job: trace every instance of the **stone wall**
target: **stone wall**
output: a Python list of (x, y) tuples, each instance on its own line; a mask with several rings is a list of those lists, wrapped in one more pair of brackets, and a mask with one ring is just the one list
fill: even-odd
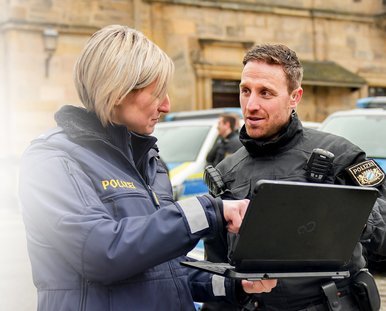
[[(0, 155), (5, 153), (18, 154), (24, 149), (30, 139), (46, 129), (54, 126), (53, 113), (61, 106), (65, 104), (80, 104), (72, 81), (72, 70), (76, 59), (89, 36), (102, 26), (113, 23), (133, 24), (133, 3), (129, 1), (69, 1), (51, 0), (40, 1), (33, 0), (29, 1), (1, 1), (1, 18), (3, 22), (0, 34), (1, 47), (0, 58), (1, 77), (0, 100), (2, 113), (0, 117), (1, 125), (2, 151)], [(48, 55), (44, 48), (43, 31), (48, 28), (52, 28), (58, 31), (57, 48), (48, 64), (48, 76), (46, 76), (46, 63)]]
[[(212, 79), (239, 80), (243, 53), (253, 44), (267, 42), (278, 42), (286, 44), (297, 51), (300, 58), (306, 60), (330, 60), (365, 78), (371, 86), (386, 86), (386, 43), (382, 1), (346, 0), (339, 1), (331, 0), (238, 0), (209, 1), (193, 0), (82, 0), (72, 1), (50, 0), (0, 0), (0, 136), (2, 144), (0, 154), (20, 154), (30, 140), (42, 131), (54, 125), (53, 114), (60, 106), (70, 103), (80, 105), (72, 80), (72, 69), (78, 55), (89, 36), (99, 28), (112, 23), (129, 25), (142, 31), (168, 53), (176, 64), (176, 75), (170, 90), (173, 111), (212, 107)], [(355, 90), (340, 87), (310, 86), (306, 85), (303, 102), (299, 105), (299, 113), (304, 120), (320, 121), (333, 111), (353, 107), (356, 98), (367, 95), (366, 87)], [(58, 31), (57, 48), (46, 68), (47, 58), (42, 33), (45, 28), (52, 28)]]
[[(298, 6), (274, 8), (262, 5), (267, 1), (240, 1), (239, 5), (230, 6), (231, 1), (222, 1), (220, 6), (217, 2), (208, 7), (198, 6), (190, 6), (185, 3), (194, 1), (174, 1), (172, 5), (167, 1), (156, 1), (165, 3), (160, 10), (164, 14), (154, 14), (156, 20), (161, 19), (163, 37), (168, 40), (160, 40), (168, 53), (177, 60), (176, 80), (181, 84), (173, 93), (174, 102), (183, 103), (184, 107), (201, 108), (211, 108), (210, 97), (199, 96), (197, 88), (210, 92), (210, 85), (197, 86), (199, 72), (194, 65), (194, 57), (201, 52), (198, 41), (203, 38), (213, 38), (225, 42), (246, 42), (261, 43), (265, 42), (284, 43), (296, 51), (301, 59), (310, 60), (331, 60), (354, 73), (359, 74), (368, 81), (370, 85), (385, 85), (385, 74), (386, 58), (377, 51), (385, 51), (385, 33), (383, 29), (375, 26), (373, 15), (381, 9), (381, 2), (375, 2), (371, 5), (366, 5), (361, 1), (344, 1), (337, 3), (333, 1), (325, 1), (317, 2), (321, 7), (309, 12), (311, 1), (293, 1)], [(305, 99), (311, 101), (303, 105), (312, 107), (315, 100), (324, 108), (322, 114), (316, 106), (303, 114), (311, 120), (321, 121), (338, 106), (347, 107), (347, 100), (353, 106), (356, 98), (366, 95), (366, 88), (355, 91), (348, 89), (325, 88)], [(223, 44), (223, 51), (218, 49), (215, 63), (204, 57), (203, 64), (210, 65), (240, 66), (243, 53), (239, 53), (238, 58), (230, 58), (229, 45)], [(253, 10), (250, 5), (260, 3)], [(185, 5), (174, 4), (179, 2)]]

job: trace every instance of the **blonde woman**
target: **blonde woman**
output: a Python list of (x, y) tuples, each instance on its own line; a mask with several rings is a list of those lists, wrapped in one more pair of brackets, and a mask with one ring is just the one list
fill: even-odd
[(94, 34), (86, 45), (75, 67), (75, 84), (84, 107), (63, 106), (55, 115), (58, 127), (36, 139), (26, 151), (22, 161), (20, 177), (20, 191), (34, 281), (38, 291), (38, 310), (87, 310), (91, 311), (124, 310), (194, 310), (193, 301), (211, 301), (226, 300), (237, 305), (248, 293), (269, 292), (276, 285), (276, 281), (237, 282), (184, 268), (179, 263), (201, 238), (213, 238), (223, 234), (225, 225), (231, 233), (238, 231), (248, 200), (223, 201), (204, 196), (173, 202), (170, 182), (164, 166), (160, 164), (154, 137), (150, 136), (161, 114), (169, 111), (170, 105), (167, 88), (173, 73), (173, 63), (167, 55), (141, 33), (125, 26), (113, 25), (104, 28)]

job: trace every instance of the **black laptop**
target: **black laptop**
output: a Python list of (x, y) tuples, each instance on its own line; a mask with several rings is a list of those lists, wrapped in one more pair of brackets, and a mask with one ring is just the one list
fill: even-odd
[(378, 190), (373, 188), (327, 184), (281, 181), (259, 180), (256, 185), (255, 190), (242, 224), (233, 244), (230, 256), (230, 263), (213, 263), (206, 261), (185, 261), (180, 264), (228, 277), (253, 280), (297, 277), (320, 277), (343, 278), (350, 275), (347, 267), (356, 244), (363, 230), (378, 194)]

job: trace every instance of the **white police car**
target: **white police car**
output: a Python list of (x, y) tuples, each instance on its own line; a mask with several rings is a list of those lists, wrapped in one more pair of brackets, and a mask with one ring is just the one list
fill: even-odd
[(214, 119), (200, 119), (179, 121), (167, 122), (162, 122), (157, 125), (153, 134), (158, 140), (157, 145), (159, 148), (161, 158), (167, 164), (175, 199), (182, 199), (190, 196), (203, 194), (209, 192), (203, 180), (203, 174), (206, 164), (206, 158), (207, 154), (215, 142), (218, 134), (217, 129), (217, 118)]
[[(358, 146), (365, 151), (368, 157), (374, 159), (386, 172), (386, 97), (373, 99), (373, 97), (357, 100), (357, 107), (362, 107), (356, 109), (336, 112), (331, 114), (324, 120), (319, 128), (319, 130), (332, 133), (346, 138)], [(383, 108), (373, 108), (375, 107), (385, 107)]]
[(218, 108), (198, 110), (173, 112), (167, 113), (164, 117), (164, 121), (176, 121), (181, 120), (202, 119), (213, 119), (218, 118), (221, 114), (226, 113), (231, 113), (240, 118), (244, 117), (242, 115), (241, 108), (237, 107), (225, 107), (221, 108)]

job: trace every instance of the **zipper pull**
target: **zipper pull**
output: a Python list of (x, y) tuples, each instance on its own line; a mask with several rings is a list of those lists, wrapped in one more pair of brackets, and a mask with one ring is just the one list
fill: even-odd
[(152, 196), (153, 202), (156, 206), (158, 209), (160, 206), (159, 201), (157, 196), (155, 192), (153, 191), (149, 185), (148, 186), (148, 187), (150, 191)]

